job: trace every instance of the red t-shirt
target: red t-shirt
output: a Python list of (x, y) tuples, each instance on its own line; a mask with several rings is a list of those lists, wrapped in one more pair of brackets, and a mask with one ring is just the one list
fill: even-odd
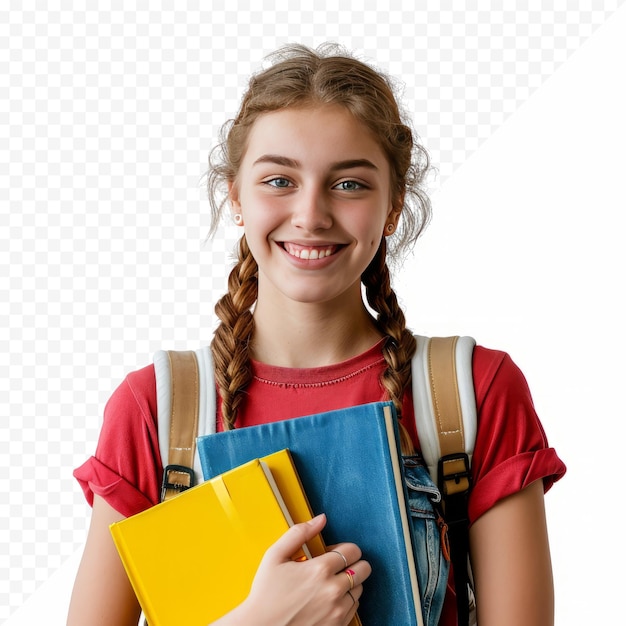
[[(469, 502), (469, 516), (472, 523), (501, 499), (519, 491), (536, 480), (543, 479), (545, 491), (565, 473), (565, 466), (548, 443), (543, 429), (534, 409), (529, 389), (523, 375), (507, 354), (476, 346), (473, 358), (473, 373), (478, 416), (477, 438), (472, 462), (473, 486)], [(116, 390), (105, 407), (103, 424), (95, 455), (73, 472), (91, 505), (95, 493), (126, 517), (133, 515), (157, 503), (163, 471), (159, 451), (154, 367), (149, 366), (130, 374)], [(386, 365), (381, 350), (381, 342), (363, 354), (338, 364), (317, 368), (294, 369), (270, 366), (259, 362), (252, 362), (253, 377), (240, 409), (237, 426), (247, 426), (387, 399), (379, 378)], [(403, 405), (403, 422), (419, 450), (419, 443), (414, 421), (412, 394), (407, 392)], [(440, 624), (450, 626), (456, 624), (453, 590), (449, 590)], [(218, 430), (222, 418), (218, 415)]]

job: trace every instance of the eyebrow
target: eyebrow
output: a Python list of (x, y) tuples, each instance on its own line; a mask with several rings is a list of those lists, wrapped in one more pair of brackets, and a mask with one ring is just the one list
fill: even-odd
[[(263, 163), (270, 163), (296, 169), (301, 167), (300, 161), (279, 155), (267, 154), (260, 157), (254, 161), (253, 166)], [(336, 162), (332, 164), (329, 171), (334, 171), (359, 168), (363, 167), (369, 169), (378, 170), (378, 167), (373, 163), (367, 159), (353, 159)]]

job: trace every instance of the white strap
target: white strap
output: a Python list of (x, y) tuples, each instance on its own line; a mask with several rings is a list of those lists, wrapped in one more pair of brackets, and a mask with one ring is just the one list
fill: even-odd
[[(167, 465), (169, 450), (169, 431), (172, 401), (171, 394), (171, 379), (170, 362), (166, 351), (157, 351), (154, 356), (154, 362), (157, 396), (158, 432), (159, 448), (163, 466)], [(215, 432), (216, 420), (216, 396), (213, 371), (213, 361), (210, 348), (207, 346), (195, 351), (198, 363), (199, 377), (199, 402), (198, 435), (211, 434)], [(196, 448), (193, 467), (197, 484), (204, 481), (198, 452)]]
[[(437, 483), (437, 465), (441, 455), (438, 433), (433, 409), (428, 362), (429, 337), (415, 335), (417, 342), (417, 349), (412, 361), (412, 384), (415, 418), (421, 450), (432, 478)], [(475, 340), (470, 337), (459, 337), (456, 347), (456, 370), (463, 421), (466, 450), (471, 462), (475, 443), (477, 427), (477, 417), (472, 370), (472, 357)], [(213, 369), (213, 360), (209, 346), (196, 350), (200, 380), (198, 436), (214, 433), (216, 420), (216, 396)], [(164, 466), (168, 455), (169, 445), (169, 427), (171, 412), (171, 374), (166, 351), (158, 351), (154, 356), (157, 396), (159, 447)], [(194, 469), (198, 483), (203, 480), (199, 456), (196, 449), (194, 460)]]
[[(431, 338), (416, 335), (417, 349), (412, 361), (412, 387), (415, 417), (420, 447), (433, 481), (437, 483), (438, 462), (441, 456), (438, 432), (431, 391), (428, 351)], [(463, 421), (465, 447), (471, 463), (476, 438), (477, 424), (477, 417), (472, 369), (472, 357), (475, 340), (470, 337), (459, 337), (456, 345), (455, 358), (459, 396)]]

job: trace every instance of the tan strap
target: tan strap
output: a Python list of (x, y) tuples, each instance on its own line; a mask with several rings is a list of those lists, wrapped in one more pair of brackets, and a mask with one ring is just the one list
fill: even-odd
[(171, 409), (168, 463), (163, 483), (171, 486), (163, 490), (162, 500), (167, 500), (193, 485), (193, 470), (199, 411), (198, 407), (199, 389), (199, 371), (196, 353), (192, 351), (168, 351), (171, 375)]
[(469, 490), (469, 478), (465, 476), (457, 478), (468, 471), (463, 460), (457, 458), (448, 460), (443, 457), (451, 455), (457, 455), (465, 452), (465, 444), (463, 428), (463, 419), (457, 379), (456, 364), (456, 348), (458, 337), (433, 337), (429, 343), (428, 354), (428, 361), (433, 408), (436, 421), (441, 452), (443, 476), (444, 480), (442, 487), (447, 495)]

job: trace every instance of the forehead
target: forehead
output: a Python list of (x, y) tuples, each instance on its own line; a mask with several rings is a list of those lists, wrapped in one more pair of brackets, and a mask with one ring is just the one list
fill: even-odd
[(336, 161), (367, 158), (380, 166), (387, 165), (387, 159), (377, 139), (372, 131), (343, 107), (335, 105), (325, 105), (314, 108), (289, 108), (262, 114), (254, 123), (249, 133), (244, 162), (252, 163), (260, 156), (266, 154), (274, 154), (288, 157), (303, 163), (325, 161)]

